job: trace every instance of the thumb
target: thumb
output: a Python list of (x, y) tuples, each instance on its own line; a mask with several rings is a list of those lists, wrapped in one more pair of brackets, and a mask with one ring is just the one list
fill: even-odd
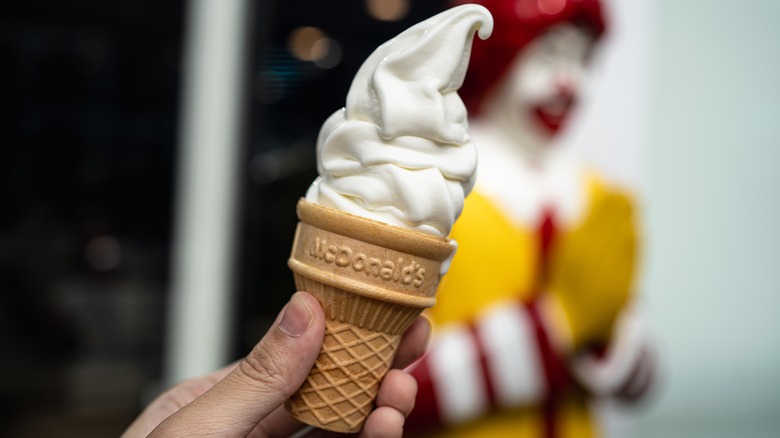
[(324, 337), (324, 316), (320, 305), (313, 296), (304, 291), (294, 294), (263, 339), (256, 345), (248, 356), (240, 362), (233, 371), (204, 394), (163, 422), (150, 436), (245, 436), (263, 419), (276, 409), (300, 387), (316, 360)]

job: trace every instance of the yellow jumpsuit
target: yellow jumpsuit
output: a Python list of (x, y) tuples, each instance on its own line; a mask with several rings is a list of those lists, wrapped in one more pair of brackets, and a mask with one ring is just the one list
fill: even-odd
[[(581, 214), (567, 224), (556, 223), (554, 205), (545, 224), (514, 224), (489, 197), (475, 189), (467, 199), (463, 214), (453, 228), (452, 237), (458, 242), (459, 248), (448, 273), (443, 279), (437, 295), (437, 303), (428, 314), (436, 329), (472, 322), (497, 303), (514, 301), (529, 303), (546, 294), (555, 298), (564, 317), (549, 322), (569, 334), (571, 350), (568, 354), (594, 346), (603, 346), (608, 343), (616, 317), (629, 300), (634, 272), (637, 237), (632, 199), (627, 194), (609, 187), (593, 173), (584, 173), (585, 200)], [(477, 419), (460, 424), (440, 425), (436, 436), (461, 437), (587, 437), (600, 435), (589, 411), (588, 397), (569, 383), (552, 408), (543, 399), (509, 408), (495, 409)]]

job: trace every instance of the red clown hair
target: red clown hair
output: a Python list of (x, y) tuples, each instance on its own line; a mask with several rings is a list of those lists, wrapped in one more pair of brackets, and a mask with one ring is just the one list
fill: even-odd
[(589, 29), (596, 41), (602, 36), (606, 28), (605, 20), (600, 0), (476, 0), (474, 1), (460, 1), (455, 3), (475, 3), (486, 7), (493, 16), (495, 24), (491, 37), (485, 41), (475, 39), (472, 49), (469, 69), (464, 83), (459, 92), (471, 116), (479, 114), (484, 97), (500, 82), (518, 53), (530, 42), (553, 26), (562, 23), (569, 23)]

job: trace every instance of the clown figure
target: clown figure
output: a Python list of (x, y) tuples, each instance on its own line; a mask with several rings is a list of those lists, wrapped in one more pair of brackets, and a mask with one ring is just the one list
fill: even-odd
[(574, 110), (590, 55), (606, 27), (600, 0), (486, 0), (479, 2), (490, 10), (496, 22), (491, 39), (474, 43), (468, 74), (460, 93), (469, 111), (472, 135), (479, 151), (478, 180), (451, 235), (459, 244), (458, 252), (438, 291), (436, 305), (429, 314), (436, 332), (427, 355), (410, 369), (420, 385), (415, 408), (408, 421), (407, 431), (466, 437), (540, 437), (601, 436), (601, 430), (591, 411), (594, 399), (610, 397), (629, 402), (641, 398), (652, 382), (654, 357), (651, 340), (633, 297), (637, 251), (637, 217), (631, 195), (607, 183), (600, 175), (554, 143)]

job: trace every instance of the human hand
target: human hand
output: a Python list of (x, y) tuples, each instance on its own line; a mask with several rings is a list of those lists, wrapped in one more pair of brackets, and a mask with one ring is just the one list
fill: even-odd
[[(305, 292), (297, 292), (283, 309), (269, 331), (246, 358), (232, 365), (205, 376), (182, 382), (160, 396), (150, 404), (123, 434), (123, 438), (146, 437), (204, 437), (208, 436), (231, 437), (286, 437), (305, 427), (290, 417), (282, 405), (304, 382), (318, 355), (323, 339), (325, 326), (324, 315), (317, 299)], [(423, 354), (429, 335), (431, 325), (421, 316), (413, 323), (402, 339), (391, 369), (381, 383), (375, 408), (366, 421), (360, 437), (401, 437), (405, 418), (413, 408), (417, 387), (415, 379), (401, 370)], [(334, 433), (317, 430), (317, 436), (330, 436)]]

